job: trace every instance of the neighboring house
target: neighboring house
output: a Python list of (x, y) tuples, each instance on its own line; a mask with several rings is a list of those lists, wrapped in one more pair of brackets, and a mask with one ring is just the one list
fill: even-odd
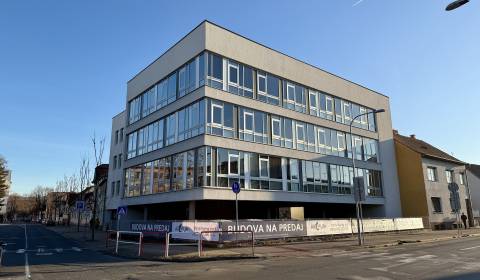
[[(96, 211), (96, 216), (101, 226), (104, 224), (104, 216), (105, 212), (107, 184), (109, 171), (109, 164), (101, 164), (95, 168), (93, 181), (94, 195), (93, 199), (95, 202), (95, 192), (96, 194), (96, 200), (97, 204)], [(97, 189), (96, 192), (95, 188)]]
[(426, 223), (435, 229), (451, 228), (455, 226), (456, 216), (451, 207), (450, 198), (449, 184), (455, 183), (459, 186), (460, 202), (461, 208), (460, 213), (464, 213), (468, 216), (470, 221), (472, 221), (472, 216), (468, 191), (465, 178), (465, 163), (454, 157), (421, 140), (416, 138), (415, 135), (403, 136), (394, 131), (395, 146), (401, 198), (403, 217), (422, 217), (426, 218)]
[[(117, 206), (128, 206), (128, 213), (121, 221), (136, 219), (231, 219), (235, 217), (235, 196), (230, 188), (234, 182), (239, 182), (242, 188), (239, 198), (239, 218), (278, 219), (285, 208), (304, 211), (298, 215), (306, 218), (355, 217), (355, 203), (352, 191), (353, 174), (352, 157), (356, 158), (357, 174), (364, 177), (366, 200), (363, 204), (363, 213), (369, 217), (398, 217), (401, 213), (389, 99), (384, 95), (267, 47), (205, 20), (128, 82), (125, 110), (113, 119), (110, 158), (110, 171), (116, 170), (108, 182), (107, 207), (113, 219)], [(353, 138), (349, 133), (349, 124), (354, 117), (365, 113), (353, 123)], [(375, 109), (385, 109), (385, 113), (373, 115)], [(124, 136), (124, 141), (116, 140)]]
[(11, 170), (7, 170), (6, 182), (7, 186), (6, 194), (7, 195), (2, 198), (0, 198), (0, 222), (4, 221), (6, 218), (7, 208), (8, 200), (8, 196), (10, 192), (11, 182)]
[(472, 211), (476, 226), (480, 225), (480, 165), (472, 164), (467, 164), (467, 171), (466, 175), (471, 198), (472, 206)]
[(75, 204), (76, 199), (78, 194), (73, 192), (51, 192), (47, 194), (46, 207), (46, 219), (57, 223), (64, 224), (70, 224), (72, 221), (72, 214), (74, 210)]

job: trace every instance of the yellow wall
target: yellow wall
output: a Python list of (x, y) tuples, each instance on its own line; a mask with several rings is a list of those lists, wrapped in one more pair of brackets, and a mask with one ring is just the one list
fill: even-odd
[(400, 190), (401, 203), (403, 215), (405, 217), (415, 217), (428, 216), (428, 208), (426, 196), (426, 191), (424, 182), (424, 178), (421, 155), (395, 140), (395, 147)]

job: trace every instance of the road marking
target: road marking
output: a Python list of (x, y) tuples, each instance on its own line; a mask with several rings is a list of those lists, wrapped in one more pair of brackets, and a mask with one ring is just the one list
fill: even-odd
[(62, 253), (63, 252), (63, 248), (57, 248), (54, 250), (58, 253)]
[(19, 249), (15, 252), (19, 254), (24, 254), (25, 253), (25, 249)]
[[(26, 279), (30, 279), (31, 277), (29, 266), (28, 257), (28, 252), (25, 252), (25, 275)], [(24, 224), (25, 242), (25, 250), (29, 249), (28, 248), (28, 241), (27, 230), (27, 226), (28, 225)]]
[(80, 252), (82, 251), (83, 250), (77, 247), (72, 247), (72, 250), (79, 252)]
[(461, 251), (472, 250), (470, 249), (480, 248), (480, 244), (479, 246), (475, 246), (466, 248), (460, 249)]
[(45, 252), (45, 249), (41, 248), (38, 248), (37, 251), (37, 253), (41, 253)]

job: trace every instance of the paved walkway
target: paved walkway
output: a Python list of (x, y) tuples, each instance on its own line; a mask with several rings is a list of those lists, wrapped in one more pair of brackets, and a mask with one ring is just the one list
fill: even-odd
[[(326, 256), (353, 250), (359, 249), (358, 242), (355, 235), (336, 239), (325, 237), (321, 240), (285, 240), (258, 242), (255, 247), (255, 256), (260, 257), (264, 257), (311, 256)], [(409, 231), (382, 233), (368, 234), (365, 237), (365, 247), (369, 248), (395, 246), (403, 246), (419, 242), (426, 243), (457, 238), (457, 230), (447, 230), (441, 231), (421, 230), (419, 231)], [(83, 243), (85, 248), (109, 253), (113, 253), (114, 242), (110, 243), (110, 248), (105, 248), (106, 233), (102, 231), (96, 231), (95, 236), (95, 241), (90, 241), (90, 231), (83, 229), (79, 232), (73, 227), (64, 227), (59, 226), (48, 228), (62, 234), (67, 238), (71, 238)], [(208, 246), (203, 251), (206, 256), (211, 257), (226, 257), (247, 256), (251, 254), (251, 247), (247, 246), (232, 248), (220, 248)], [(143, 252), (143, 258), (152, 260), (159, 259), (163, 259), (164, 253), (164, 242), (157, 243), (146, 243)], [(174, 255), (179, 259), (189, 259), (198, 256), (197, 246), (172, 246), (170, 250), (170, 255)], [(123, 256), (135, 257), (138, 249), (137, 245), (123, 244), (120, 247), (119, 254)], [(475, 236), (480, 236), (480, 228), (471, 228), (473, 229), (462, 230), (462, 237)]]

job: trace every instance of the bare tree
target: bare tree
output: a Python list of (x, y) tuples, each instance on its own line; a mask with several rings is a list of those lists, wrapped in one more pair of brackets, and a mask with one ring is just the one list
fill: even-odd
[[(97, 142), (95, 130), (92, 138), (92, 142), (94, 151), (96, 167), (100, 166), (102, 163), (103, 152), (104, 152), (105, 137), (102, 138)], [(97, 216), (97, 208), (98, 186), (98, 182), (94, 182), (94, 200), (92, 216), (91, 231), (91, 240), (95, 240), (95, 228), (97, 219), (96, 214)]]
[[(83, 193), (85, 189), (89, 187), (90, 181), (90, 169), (89, 164), (90, 166), (89, 160), (87, 156), (83, 156), (81, 160), (80, 168), (79, 173), (79, 181), (80, 195), (81, 195), (80, 199), (83, 200)], [(77, 214), (78, 218), (77, 225), (77, 230), (79, 233), (80, 229), (80, 210), (78, 210)]]
[(46, 211), (47, 205), (47, 197), (49, 193), (53, 191), (53, 189), (46, 187), (38, 186), (31, 192), (30, 196), (31, 196), (33, 200), (32, 213), (37, 219), (42, 220), (44, 217)]

